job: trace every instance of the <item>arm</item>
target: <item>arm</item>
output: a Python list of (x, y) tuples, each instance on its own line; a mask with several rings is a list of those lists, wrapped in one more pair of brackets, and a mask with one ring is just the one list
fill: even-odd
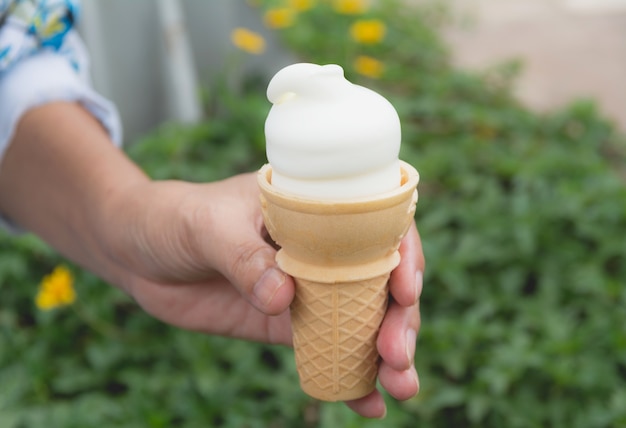
[(271, 342), (290, 343), (290, 329), (264, 314), (284, 313), (293, 295), (293, 282), (275, 267), (275, 251), (264, 239), (254, 176), (239, 176), (225, 181), (200, 185), (180, 182), (153, 182), (117, 148), (110, 142), (106, 133), (92, 116), (77, 104), (59, 102), (32, 109), (22, 119), (0, 167), (0, 210), (12, 220), (37, 234), (67, 257), (129, 293), (145, 310), (164, 321), (189, 329)]
[(94, 118), (77, 104), (67, 103), (51, 103), (28, 111), (20, 121), (13, 139), (0, 166), (0, 211), (23, 227), (37, 234), (66, 256), (92, 271), (115, 283), (122, 283), (121, 272), (107, 256), (102, 246), (102, 239), (106, 237), (106, 213), (124, 191), (134, 186), (146, 185), (148, 178), (123, 155), (121, 151), (112, 145), (105, 131)]

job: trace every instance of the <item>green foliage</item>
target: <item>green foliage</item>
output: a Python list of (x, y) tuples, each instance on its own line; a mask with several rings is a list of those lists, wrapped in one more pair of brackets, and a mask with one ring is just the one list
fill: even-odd
[[(402, 404), (388, 397), (389, 414), (384, 422), (363, 420), (341, 404), (317, 403), (299, 390), (291, 350), (201, 335), (166, 326), (144, 314), (126, 296), (73, 266), (79, 300), (73, 307), (42, 314), (32, 305), (39, 279), (64, 260), (32, 236), (0, 238), (0, 427), (86, 427), (97, 426), (144, 427), (196, 426), (257, 427), (617, 427), (626, 425), (626, 251), (626, 149), (623, 136), (597, 112), (592, 102), (580, 101), (552, 114), (538, 115), (517, 104), (510, 95), (517, 64), (507, 64), (472, 75), (452, 68), (436, 30), (446, 15), (440, 8), (413, 8), (387, 0), (365, 15), (387, 23), (387, 35), (379, 45), (359, 46), (348, 38), (349, 25), (363, 16), (337, 15), (326, 2), (298, 15), (295, 26), (280, 30), (281, 40), (305, 61), (343, 64), (351, 80), (374, 88), (394, 102), (403, 123), (403, 159), (416, 166), (422, 176), (416, 220), (422, 237), (427, 266), (422, 304), (422, 324), (415, 362), (421, 377), (421, 394)], [(220, 81), (208, 91), (207, 121), (192, 128), (168, 124), (128, 148), (130, 154), (152, 177), (207, 181), (258, 168), (264, 161), (263, 121), (270, 105), (264, 98), (266, 79), (252, 79), (235, 88)], [(360, 76), (351, 64), (358, 55), (368, 55), (383, 61), (386, 70), (377, 81)]]

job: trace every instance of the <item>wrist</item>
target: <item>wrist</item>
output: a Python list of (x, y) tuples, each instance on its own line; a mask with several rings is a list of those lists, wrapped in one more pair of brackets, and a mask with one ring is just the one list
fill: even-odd
[(121, 280), (120, 286), (131, 293), (133, 281), (140, 278), (158, 282), (183, 282), (197, 279), (199, 274), (206, 275), (207, 272), (202, 272), (198, 246), (196, 220), (197, 205), (193, 201), (198, 200), (193, 196), (198, 185), (176, 181), (146, 181), (127, 186), (106, 201), (106, 208), (101, 211), (101, 222), (103, 226), (99, 231), (107, 256), (125, 275)]
[(115, 186), (111, 186), (104, 197), (96, 198), (95, 203), (91, 204), (85, 217), (95, 220), (92, 228), (94, 239), (103, 260), (100, 263), (107, 267), (107, 271), (97, 273), (128, 294), (132, 295), (132, 284), (137, 263), (135, 259), (139, 251), (135, 246), (142, 247), (141, 243), (134, 239), (138, 234), (137, 229), (145, 222), (142, 203), (145, 197), (150, 192), (151, 182), (148, 178), (144, 180), (136, 180)]

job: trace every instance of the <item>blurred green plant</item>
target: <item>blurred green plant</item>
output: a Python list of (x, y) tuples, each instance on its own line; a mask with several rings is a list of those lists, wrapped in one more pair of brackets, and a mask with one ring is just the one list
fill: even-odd
[[(389, 410), (386, 421), (365, 421), (340, 404), (318, 403), (300, 392), (291, 350), (189, 333), (160, 324), (139, 310), (127, 297), (71, 264), (78, 299), (71, 307), (42, 312), (34, 304), (36, 285), (59, 264), (68, 263), (34, 237), (1, 237), (0, 244), (0, 427), (180, 426), (271, 427), (612, 427), (626, 426), (626, 240), (626, 148), (624, 136), (597, 112), (594, 102), (581, 100), (551, 114), (535, 114), (517, 103), (510, 94), (520, 64), (512, 62), (472, 74), (454, 69), (437, 31), (449, 15), (437, 4), (426, 6), (392, 0), (373, 2), (354, 0), (279, 0), (255, 2), (267, 25), (275, 29), (282, 43), (303, 61), (342, 64), (349, 79), (379, 91), (397, 107), (403, 126), (402, 157), (422, 173), (416, 219), (427, 259), (421, 329), (416, 358), (422, 389), (417, 397), (401, 404), (388, 397)], [(129, 147), (128, 152), (153, 178), (210, 181), (258, 168), (264, 161), (263, 123), (270, 106), (264, 98), (267, 76), (251, 76), (234, 86), (226, 69), (223, 77), (207, 90), (206, 121), (196, 126), (165, 125)], [(355, 28), (357, 22), (375, 23)]]

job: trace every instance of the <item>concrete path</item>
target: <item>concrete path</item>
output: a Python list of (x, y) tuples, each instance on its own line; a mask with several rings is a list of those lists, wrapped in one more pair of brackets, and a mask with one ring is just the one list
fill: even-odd
[(449, 0), (457, 17), (457, 24), (444, 34), (452, 47), (454, 60), (458, 66), (470, 69), (481, 69), (508, 59), (517, 58), (523, 61), (524, 69), (515, 89), (518, 97), (529, 106), (537, 110), (549, 110), (563, 105), (577, 98), (595, 98), (602, 111), (626, 132), (626, 0)]

